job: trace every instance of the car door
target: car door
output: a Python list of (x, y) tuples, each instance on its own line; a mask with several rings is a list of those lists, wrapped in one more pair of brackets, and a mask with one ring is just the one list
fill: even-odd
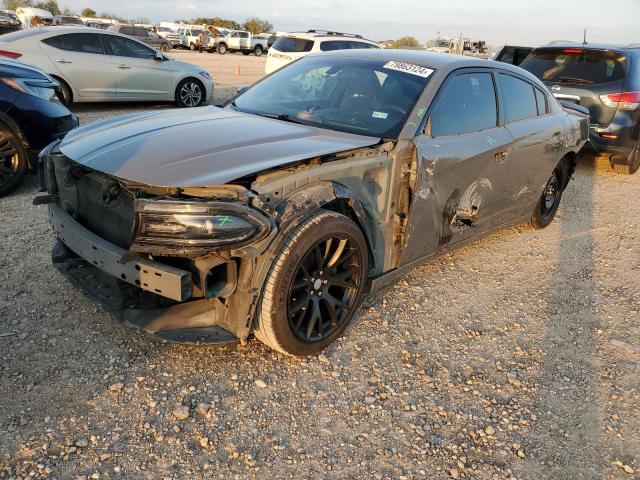
[(549, 113), (548, 95), (524, 78), (510, 72), (503, 71), (496, 74), (500, 105), (504, 124), (512, 139), (512, 148), (505, 158), (500, 172), (502, 188), (500, 194), (501, 209), (496, 210), (495, 224), (499, 225), (525, 215), (530, 214), (557, 162), (564, 142), (564, 125), (557, 116)]
[(446, 79), (428, 110), (426, 123), (422, 133), (415, 138), (416, 183), (411, 204), (408, 228), (401, 263), (406, 264), (446, 246), (453, 245), (485, 231), (491, 227), (496, 207), (496, 196), (501, 189), (498, 172), (500, 167), (497, 161), (510, 147), (511, 138), (506, 129), (498, 124), (497, 96), (492, 73), (489, 69), (465, 69), (451, 75)]
[(109, 57), (105, 54), (104, 46), (98, 33), (71, 33), (46, 38), (42, 40), (41, 49), (52, 61), (59, 72), (61, 77), (71, 85), (77, 100), (97, 100), (113, 98), (116, 93), (116, 76), (115, 71), (109, 63), (104, 61)]
[(116, 97), (126, 99), (173, 99), (173, 73), (169, 62), (158, 60), (156, 51), (138, 41), (117, 35), (104, 35), (103, 40), (110, 55), (110, 62), (114, 66), (116, 73), (117, 88)]
[(250, 36), (248, 32), (239, 32), (239, 36), (240, 46), (241, 49), (250, 49), (251, 47), (251, 40)]

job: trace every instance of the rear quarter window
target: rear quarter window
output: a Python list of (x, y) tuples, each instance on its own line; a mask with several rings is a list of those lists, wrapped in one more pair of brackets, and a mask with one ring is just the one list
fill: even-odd
[(288, 37), (280, 37), (274, 44), (272, 48), (278, 51), (286, 53), (297, 53), (310, 52), (312, 49), (314, 44), (313, 40), (302, 39), (298, 38)]
[(626, 56), (613, 52), (589, 50), (578, 48), (566, 48), (564, 49), (542, 49), (534, 51), (519, 66), (529, 71), (544, 81), (560, 83), (579, 84), (601, 84), (623, 80), (626, 75)]
[(505, 122), (510, 123), (530, 118), (535, 118), (538, 114), (538, 108), (533, 86), (529, 83), (512, 76), (503, 74), (497, 74), (497, 80), (502, 96), (501, 95), (504, 110)]

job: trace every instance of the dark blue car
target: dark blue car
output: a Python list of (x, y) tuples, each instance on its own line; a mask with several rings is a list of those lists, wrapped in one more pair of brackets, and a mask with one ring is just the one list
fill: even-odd
[(51, 142), (62, 137), (69, 131), (78, 125), (78, 118), (65, 105), (59, 85), (56, 81), (36, 67), (8, 59), (0, 61), (0, 197), (18, 186), (28, 171), (35, 171), (38, 153)]

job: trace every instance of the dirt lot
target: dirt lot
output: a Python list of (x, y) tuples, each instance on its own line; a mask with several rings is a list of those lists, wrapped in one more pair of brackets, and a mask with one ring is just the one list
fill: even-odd
[[(16, 193), (1, 200), (3, 249), (0, 268), (0, 478), (321, 478), (626, 479), (640, 479), (640, 243), (640, 177), (618, 177), (605, 165), (583, 157), (554, 224), (542, 232), (523, 226), (509, 229), (420, 267), (381, 293), (368, 297), (346, 336), (322, 356), (301, 361), (276, 355), (252, 339), (246, 347), (203, 348), (169, 345), (123, 328), (76, 290), (50, 264), (50, 252), (54, 239), (46, 219), (46, 208), (31, 206), (36, 184), (32, 178)], [(180, 57), (204, 61), (214, 74), (222, 96), (259, 77), (265, 60), (252, 57), (181, 53)], [(148, 105), (78, 106), (83, 123), (99, 117), (157, 107)], [(234, 75), (236, 63), (241, 65), (241, 76)]]

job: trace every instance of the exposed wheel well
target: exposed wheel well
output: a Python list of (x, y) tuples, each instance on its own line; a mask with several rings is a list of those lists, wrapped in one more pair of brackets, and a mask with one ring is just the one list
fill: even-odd
[(346, 198), (338, 198), (322, 206), (321, 208), (339, 213), (353, 220), (361, 231), (366, 241), (370, 267), (375, 265), (376, 261), (373, 254), (371, 242), (373, 240), (369, 238), (368, 233), (361, 223), (361, 221), (351, 203), (351, 200)]
[(561, 179), (562, 191), (566, 188), (570, 180), (576, 169), (577, 163), (577, 154), (573, 152), (569, 152), (559, 162), (557, 167), (559, 171), (561, 176), (560, 181)]

